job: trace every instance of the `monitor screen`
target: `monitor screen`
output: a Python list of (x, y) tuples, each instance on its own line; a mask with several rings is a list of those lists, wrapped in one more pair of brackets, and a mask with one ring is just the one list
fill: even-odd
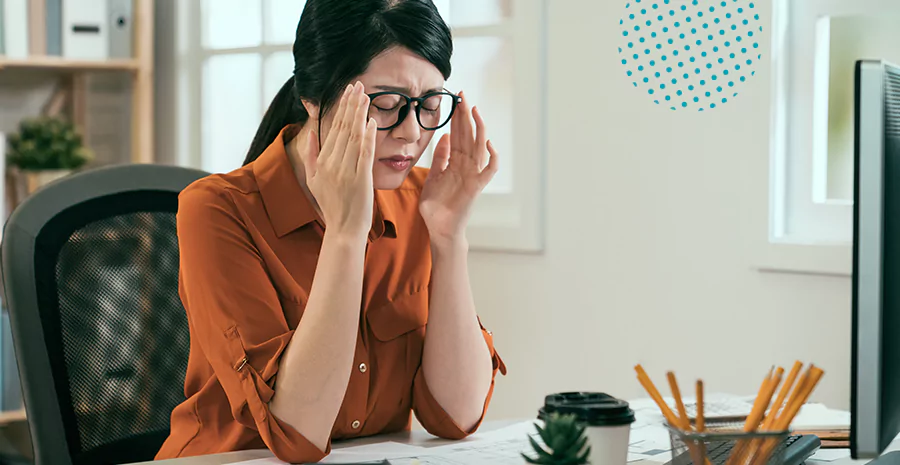
[(854, 458), (876, 458), (900, 432), (900, 69), (883, 61), (863, 60), (856, 63), (855, 96), (855, 165), (852, 311), (851, 450)]

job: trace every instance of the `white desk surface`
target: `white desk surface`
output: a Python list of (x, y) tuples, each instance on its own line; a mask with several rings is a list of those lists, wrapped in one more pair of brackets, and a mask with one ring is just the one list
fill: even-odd
[[(153, 462), (143, 462), (137, 465), (219, 465), (229, 464), (256, 459), (274, 457), (270, 451), (263, 449), (210, 455)], [(333, 449), (375, 443), (383, 441), (390, 441), (424, 447), (430, 447), (448, 444), (453, 441), (436, 438), (421, 430), (416, 430), (409, 432), (397, 433), (353, 440), (333, 444)], [(808, 461), (807, 465), (865, 465), (870, 460), (852, 460), (848, 458), (830, 462)], [(485, 432), (494, 430), (519, 422), (518, 421), (489, 421), (484, 423), (479, 430)], [(661, 462), (646, 461), (634, 462), (628, 465), (661, 465)], [(900, 450), (900, 437), (889, 446), (888, 451)]]
[[(413, 431), (376, 436), (333, 443), (332, 449), (389, 441), (423, 447), (431, 447), (449, 444), (454, 441), (437, 438), (422, 430), (413, 430)], [(185, 458), (151, 462), (143, 462), (133, 465), (221, 465), (256, 459), (274, 457), (268, 449), (263, 449)], [(479, 432), (487, 432), (499, 429), (519, 422), (518, 421), (505, 420), (501, 421), (486, 421), (479, 427)]]

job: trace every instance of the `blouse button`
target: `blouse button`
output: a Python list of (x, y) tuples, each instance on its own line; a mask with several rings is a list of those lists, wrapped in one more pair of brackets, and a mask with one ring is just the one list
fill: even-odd
[(360, 421), (358, 420), (354, 420), (351, 425), (352, 428), (354, 429), (358, 429), (360, 426)]
[(361, 363), (358, 368), (361, 373), (366, 373), (367, 371), (367, 366), (365, 363)]

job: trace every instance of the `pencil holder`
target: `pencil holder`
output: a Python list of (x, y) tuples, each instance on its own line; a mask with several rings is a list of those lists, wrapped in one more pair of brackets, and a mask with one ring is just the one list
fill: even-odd
[(672, 449), (672, 459), (667, 465), (784, 465), (784, 446), (790, 432), (744, 432), (738, 427), (717, 427), (701, 433), (686, 431), (668, 425)]

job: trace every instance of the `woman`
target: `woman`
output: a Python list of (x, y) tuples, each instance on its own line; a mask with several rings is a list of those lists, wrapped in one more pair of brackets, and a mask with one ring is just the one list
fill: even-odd
[[(450, 73), (451, 35), (430, 0), (307, 0), (294, 45), (295, 71), (269, 107), (242, 168), (229, 174), (210, 176), (189, 186), (180, 197), (178, 224), (181, 258), (181, 294), (190, 322), (191, 350), (185, 383), (187, 400), (172, 412), (171, 433), (156, 458), (168, 458), (266, 447), (287, 462), (316, 462), (330, 453), (331, 440), (408, 430), (412, 411), (427, 430), (444, 438), (463, 438), (477, 429), (489, 402), (496, 372), (506, 372), (475, 312), (468, 276), (465, 227), (473, 201), (497, 170), (497, 156), (486, 137), (484, 122), (463, 96), (442, 90)], [(446, 123), (452, 131), (438, 142), (430, 171), (414, 167), (435, 132)]]

